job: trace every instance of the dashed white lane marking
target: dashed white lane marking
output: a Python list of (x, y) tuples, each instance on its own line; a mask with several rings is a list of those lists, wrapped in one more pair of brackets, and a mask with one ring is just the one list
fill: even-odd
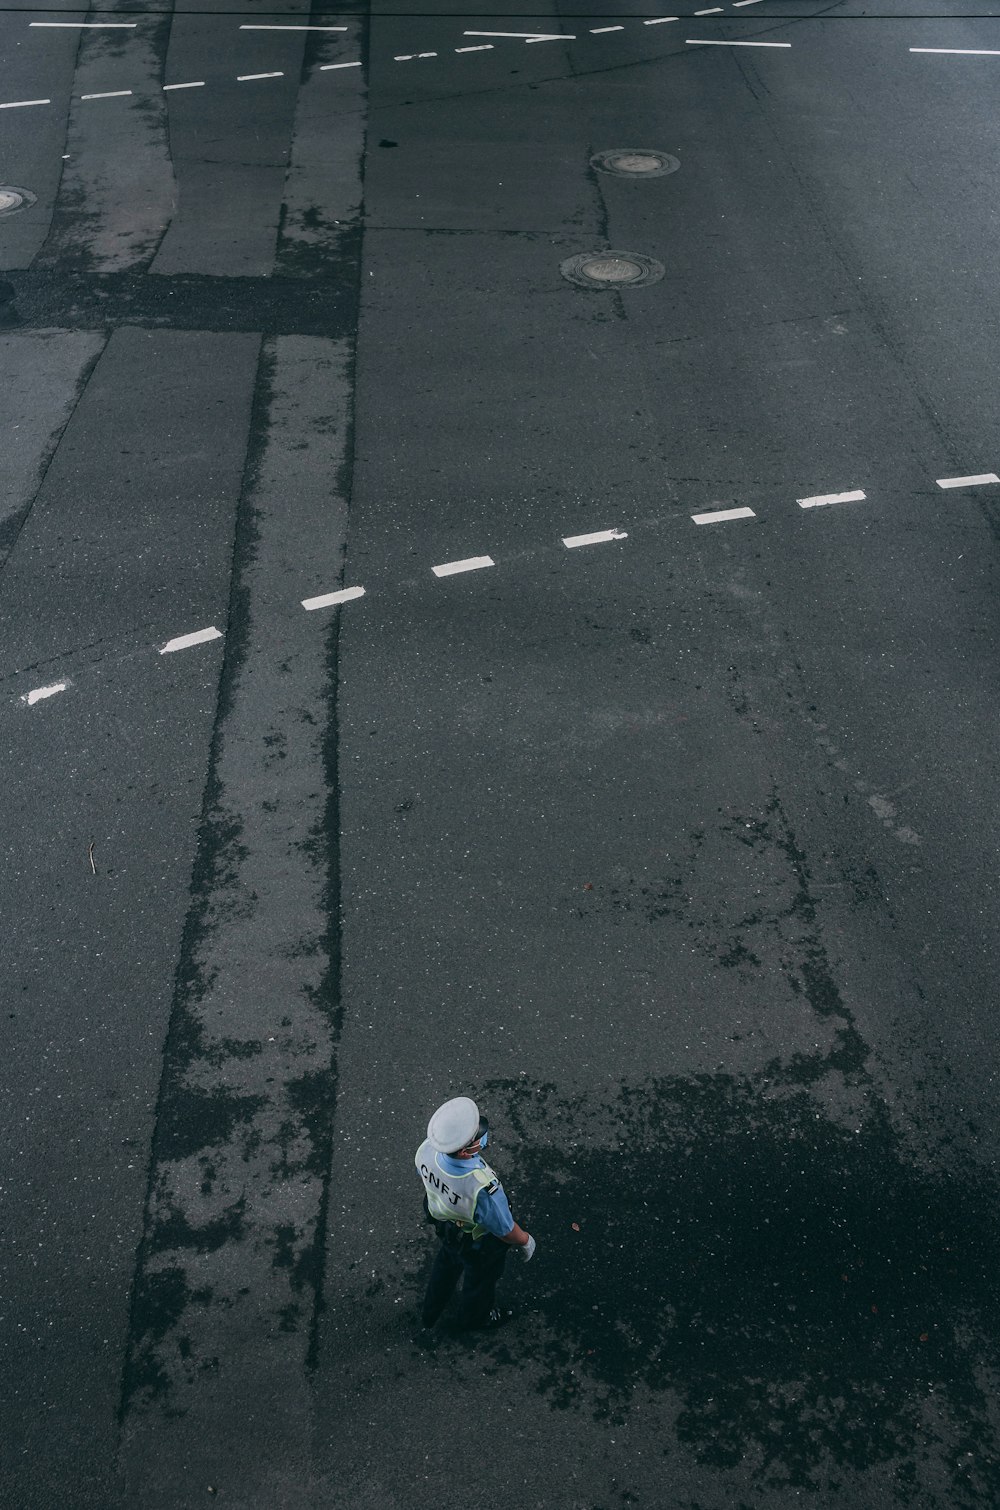
[(995, 473), (987, 473), (962, 477), (937, 479), (937, 485), (943, 489), (958, 488), (1000, 483), (1000, 477)]
[(733, 0), (733, 8), (738, 8), (751, 4), (760, 3), (760, 0)]
[(436, 576), (441, 577), (472, 571), (496, 565), (489, 555), (474, 557), (433, 566), (432, 571)]
[(700, 10), (693, 13), (696, 16), (701, 16), (719, 13), (721, 13), (723, 9), (721, 6), (708, 9)]
[(69, 683), (63, 681), (33, 690), (24, 695), (22, 699), (28, 706), (32, 706), (39, 701), (50, 697), (66, 689)]
[(675, 22), (680, 19), (675, 16), (665, 16), (667, 17), (656, 18), (647, 20), (642, 23), (646, 26), (665, 24), (669, 22)]
[(365, 595), (365, 590), (363, 586), (355, 586), (348, 588), (342, 589), (308, 599), (302, 601), (302, 606), (307, 612), (357, 599)]
[(754, 511), (746, 506), (733, 509), (717, 510), (691, 515), (694, 524), (701, 525), (724, 522), (739, 519), (756, 517)]
[(612, 32), (618, 32), (626, 30), (623, 25), (614, 25), (612, 26), (593, 28), (589, 29), (590, 33), (597, 35)]
[(331, 32), (345, 32), (349, 29), (345, 26), (298, 25), (271, 24), (242, 24), (239, 29), (243, 30), (264, 31), (308, 31)]
[(215, 626), (177, 637), (169, 641), (161, 647), (159, 652), (161, 655), (178, 651), (209, 641), (222, 638), (222, 632)]
[(163, 91), (187, 89), (198, 87), (205, 87), (205, 81), (192, 81), (188, 82), (180, 83), (162, 86)]
[(801, 508), (811, 508), (865, 500), (866, 494), (860, 490), (824, 495), (819, 495), (796, 500)]
[(84, 100), (104, 99), (131, 96), (134, 91), (128, 90), (83, 94), (80, 98)]
[(575, 35), (563, 34), (544, 34), (539, 32), (523, 33), (476, 30), (464, 30), (462, 35), (471, 36), (519, 39), (529, 42), (542, 42), (556, 40), (576, 40)]
[(319, 71), (328, 71), (362, 66), (360, 60), (350, 62), (325, 65), (320, 65)]
[(467, 53), (478, 52), (486, 50), (494, 50), (493, 44), (480, 44), (454, 49), (455, 53)]
[(137, 23), (76, 23), (48, 22), (30, 22), (29, 27), (57, 29), (133, 29), (137, 28)]
[(615, 529), (610, 529), (596, 532), (563, 538), (563, 543), (565, 547), (572, 549), (600, 543), (626, 539), (628, 533)]
[(285, 75), (281, 72), (268, 72), (266, 73), (259, 73), (251, 75), (236, 76), (236, 81), (241, 82), (283, 77)]
[(959, 55), (986, 56), (1000, 56), (1000, 50), (976, 49), (923, 48), (917, 47), (912, 47), (908, 50), (912, 53), (925, 53)]
[(416, 56), (417, 60), (434, 58), (438, 57), (438, 53), (433, 51), (428, 52), (422, 52), (417, 54)]
[(52, 102), (48, 99), (31, 100), (0, 103), (0, 109), (19, 108), (48, 105)]
[(719, 39), (686, 39), (687, 45), (712, 45), (742, 47), (790, 48), (792, 43), (782, 42), (765, 42), (731, 41)]

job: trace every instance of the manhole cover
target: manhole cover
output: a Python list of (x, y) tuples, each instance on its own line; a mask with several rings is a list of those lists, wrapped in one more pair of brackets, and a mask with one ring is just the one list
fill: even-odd
[(592, 166), (604, 172), (626, 177), (647, 177), (664, 176), (674, 172), (681, 166), (678, 159), (666, 153), (644, 149), (612, 149), (595, 154), (590, 160)]
[(665, 268), (654, 259), (637, 253), (609, 250), (578, 254), (562, 262), (559, 269), (567, 280), (588, 289), (615, 288), (648, 284), (658, 281), (664, 276)]
[(0, 215), (12, 214), (35, 203), (35, 196), (25, 189), (8, 186), (0, 186)]

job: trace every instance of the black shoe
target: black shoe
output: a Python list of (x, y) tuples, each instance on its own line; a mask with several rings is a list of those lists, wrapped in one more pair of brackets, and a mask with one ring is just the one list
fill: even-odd
[(483, 1330), (493, 1330), (504, 1325), (514, 1318), (515, 1312), (511, 1309), (494, 1306), (481, 1321), (465, 1324), (461, 1329), (466, 1331)]

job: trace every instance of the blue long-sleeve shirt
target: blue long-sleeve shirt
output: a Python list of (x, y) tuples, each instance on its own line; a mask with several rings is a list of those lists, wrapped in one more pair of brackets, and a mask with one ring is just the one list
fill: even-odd
[[(513, 1230), (514, 1222), (508, 1200), (500, 1184), (494, 1192), (481, 1191), (476, 1201), (475, 1212), (476, 1222), (498, 1238), (506, 1237)], [(457, 1175), (467, 1174), (471, 1168), (488, 1168), (484, 1160), (477, 1155), (470, 1159), (458, 1159), (442, 1153), (437, 1155), (440, 1166), (448, 1172)]]

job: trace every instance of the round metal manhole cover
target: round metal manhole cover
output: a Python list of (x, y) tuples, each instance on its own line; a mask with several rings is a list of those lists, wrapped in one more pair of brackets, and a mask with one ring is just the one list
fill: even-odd
[(560, 263), (560, 273), (570, 282), (588, 289), (610, 289), (648, 284), (659, 281), (665, 274), (664, 266), (652, 258), (637, 253), (610, 250), (601, 252), (595, 251), (576, 255)]
[(664, 152), (645, 149), (611, 149), (597, 154), (590, 159), (591, 165), (601, 171), (619, 176), (632, 177), (650, 177), (665, 176), (678, 170), (680, 166), (679, 159)]
[(35, 196), (25, 189), (11, 186), (0, 186), (0, 215), (12, 214), (35, 203)]

